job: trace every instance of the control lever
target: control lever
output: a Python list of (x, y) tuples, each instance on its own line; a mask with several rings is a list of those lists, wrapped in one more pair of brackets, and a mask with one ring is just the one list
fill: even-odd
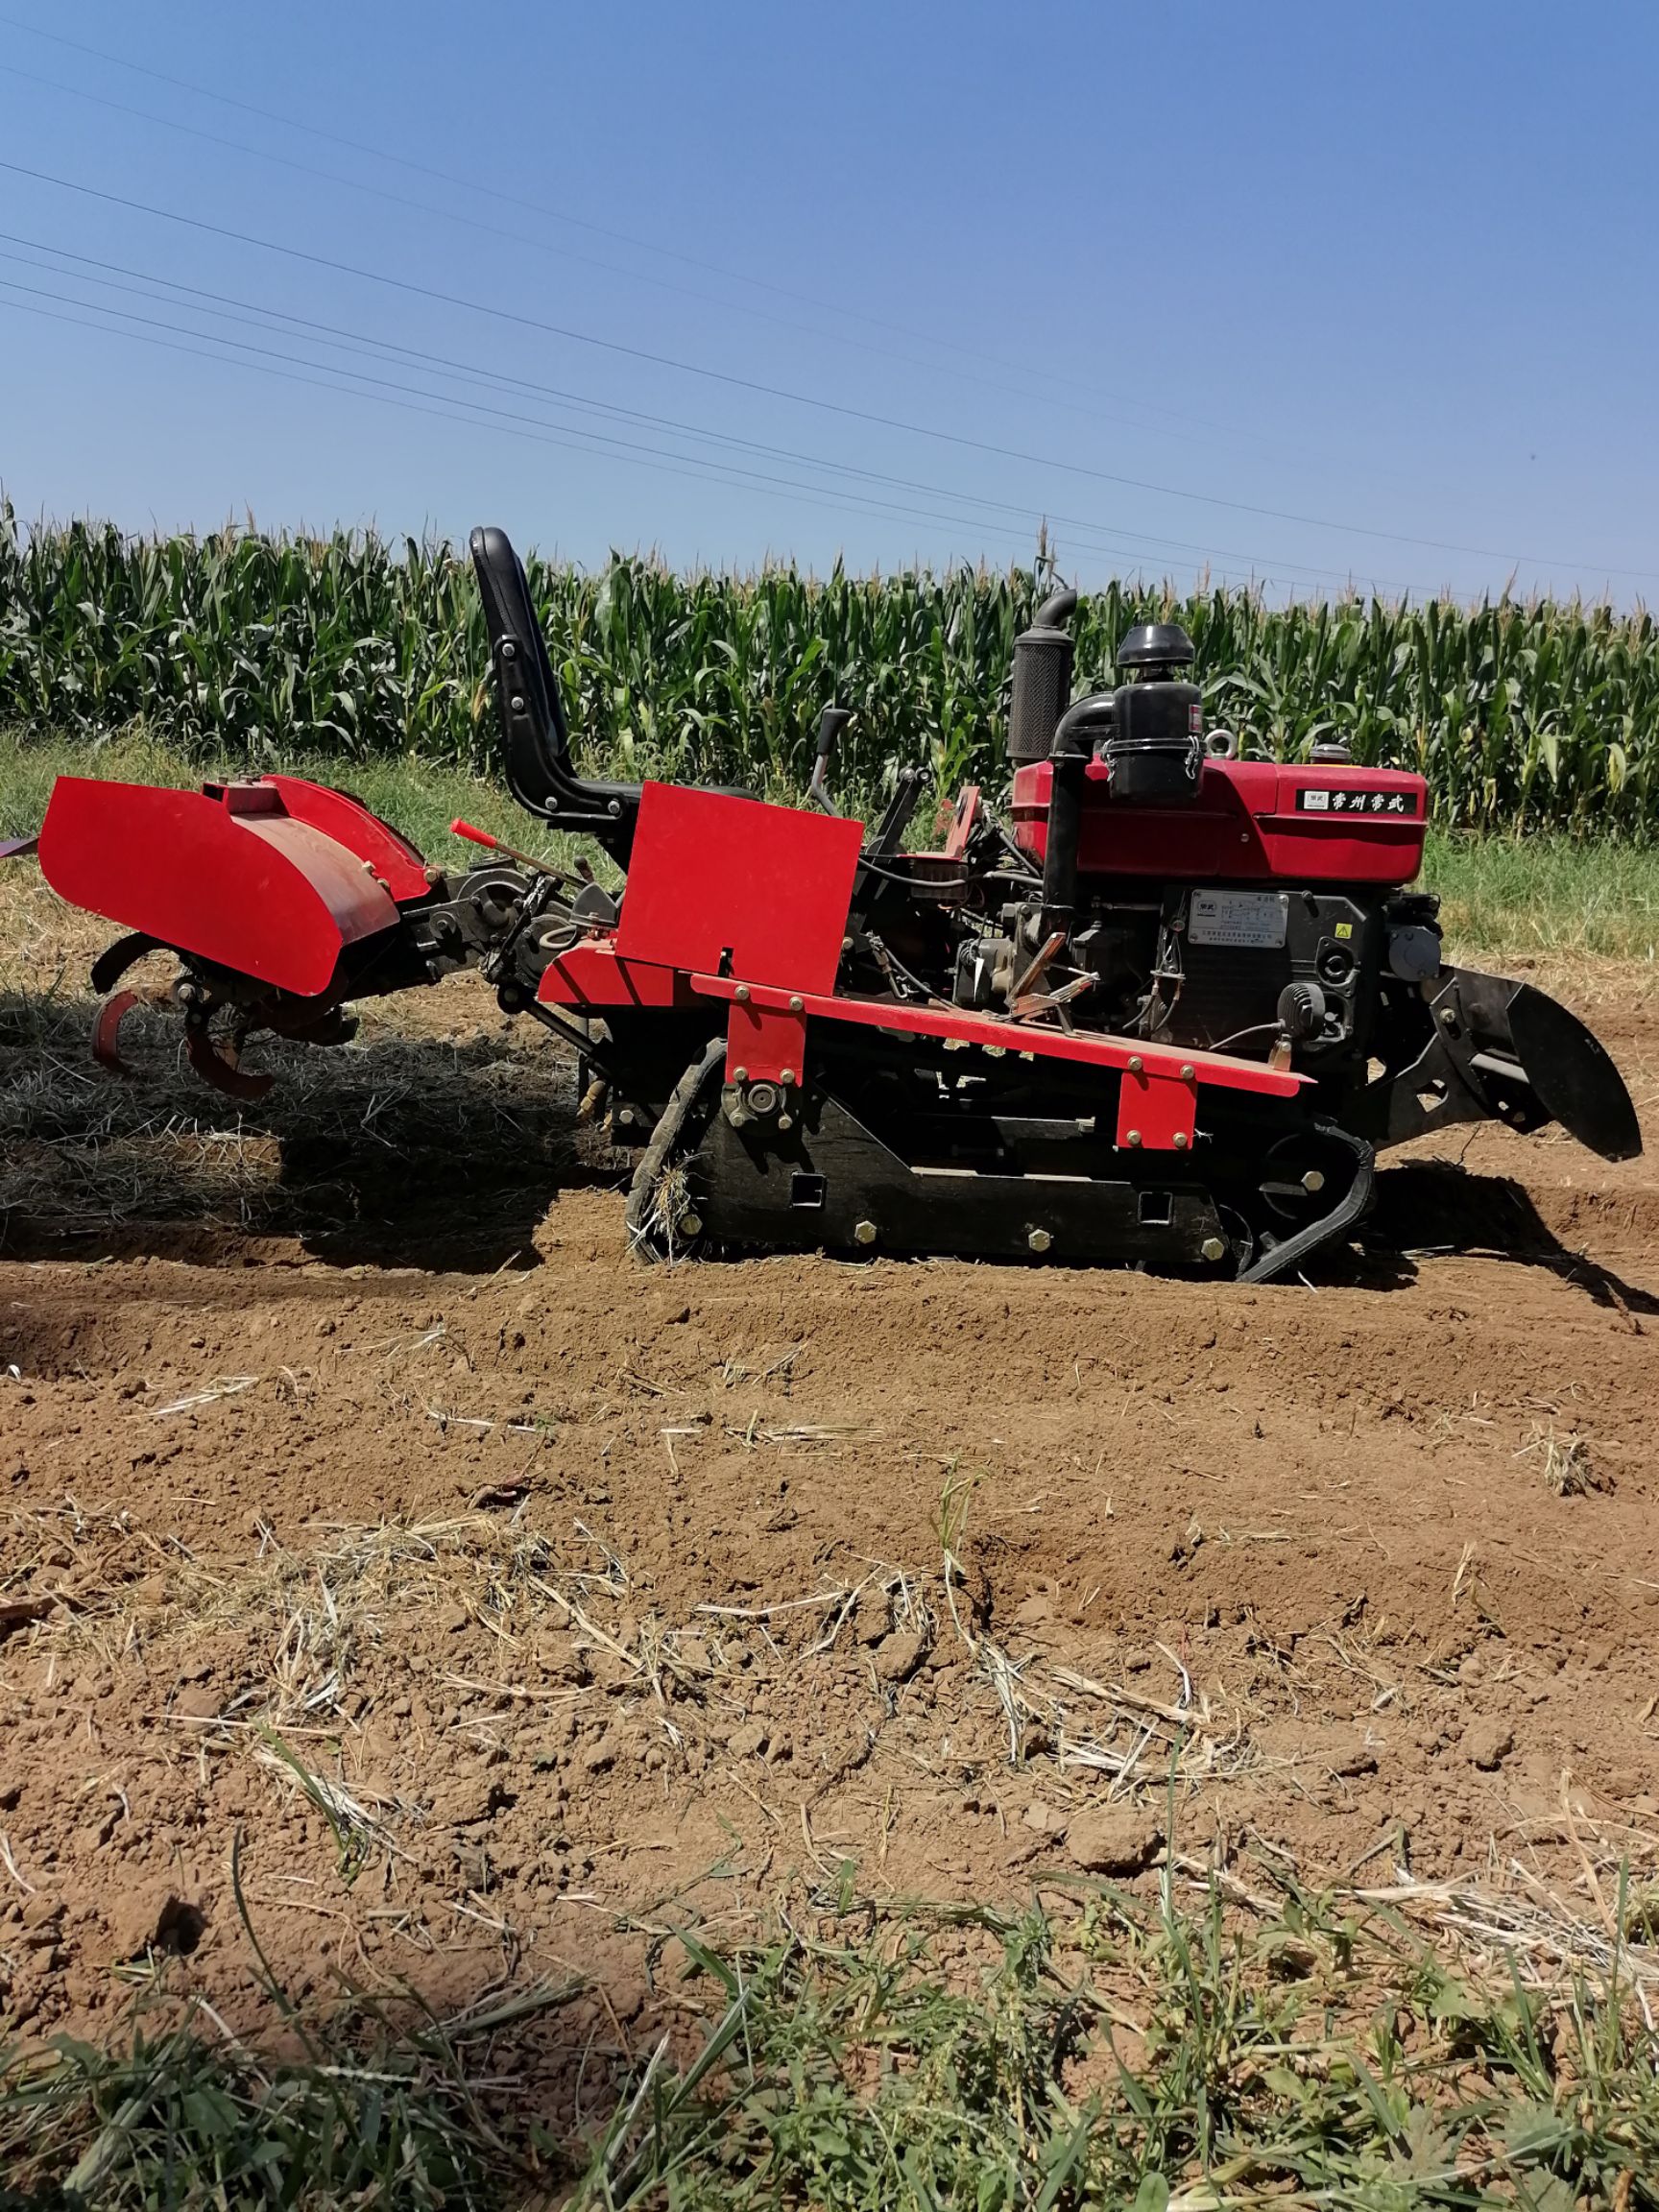
[(879, 860), (891, 857), (899, 851), (903, 835), (920, 798), (924, 780), (924, 770), (915, 766), (904, 766), (899, 770), (894, 794), (878, 823), (865, 855)]
[(815, 762), (806, 794), (808, 802), (816, 805), (827, 813), (833, 814), (835, 810), (827, 795), (827, 776), (830, 759), (841, 733), (853, 716), (853, 710), (830, 705), (823, 709), (818, 729)]

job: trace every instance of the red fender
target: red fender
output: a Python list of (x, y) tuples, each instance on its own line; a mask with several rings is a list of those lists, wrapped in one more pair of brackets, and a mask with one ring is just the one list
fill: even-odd
[(39, 864), (50, 887), (70, 902), (220, 967), (299, 995), (315, 998), (327, 990), (344, 949), (394, 926), (399, 916), (393, 886), (412, 884), (421, 863), (410, 848), (345, 795), (281, 779), (183, 791), (65, 776), (55, 786), (39, 837)]

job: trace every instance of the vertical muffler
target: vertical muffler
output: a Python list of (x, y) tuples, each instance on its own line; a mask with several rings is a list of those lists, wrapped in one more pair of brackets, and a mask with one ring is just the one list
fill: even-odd
[(1055, 730), (1070, 700), (1075, 646), (1068, 626), (1076, 609), (1079, 594), (1071, 589), (1053, 593), (1039, 609), (1033, 626), (1017, 637), (1015, 644), (1007, 751), (1015, 767), (1049, 758)]

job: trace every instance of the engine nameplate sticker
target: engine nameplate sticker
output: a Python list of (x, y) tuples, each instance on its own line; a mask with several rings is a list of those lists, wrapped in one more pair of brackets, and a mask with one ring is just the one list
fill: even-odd
[(1417, 813), (1417, 795), (1408, 789), (1353, 788), (1330, 788), (1304, 786), (1296, 791), (1296, 809), (1302, 812), (1386, 815), (1415, 817)]
[(1287, 895), (1196, 889), (1191, 895), (1187, 934), (1192, 944), (1257, 949), (1284, 948), (1287, 935)]

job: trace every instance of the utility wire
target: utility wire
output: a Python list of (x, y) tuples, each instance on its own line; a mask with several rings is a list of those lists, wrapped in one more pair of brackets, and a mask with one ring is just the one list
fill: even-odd
[[(683, 360), (333, 258), (54, 175), (21, 163), (0, 160), (0, 170), (106, 204), (433, 301), (654, 366), (860, 422), (1084, 479), (1310, 528), (1530, 567), (1583, 569), (1596, 565), (1559, 561), (1340, 522), (1140, 479), (900, 419)], [(1602, 573), (1652, 581), (1656, 572), (1608, 566)]]
[[(287, 129), (432, 180), (707, 274), (758, 290), (986, 365), (1018, 372), (1021, 365), (930, 333), (695, 256), (653, 239), (602, 225), (415, 158), (260, 106), (2, 12), (0, 22), (26, 35)], [(1190, 414), (1085, 385), (1090, 396), (1163, 417), (1181, 429), (1209, 428), (1229, 439), (1253, 436), (1246, 428), (1196, 421)]]
[[(1353, 572), (1294, 562), (1267, 562), (1262, 556), (1138, 533), (1118, 534), (1102, 542), (1097, 521), (964, 492), (753, 440), (472, 365), (434, 353), (94, 257), (2, 230), (0, 239), (108, 275), (92, 276), (0, 251), (0, 258), (71, 278), (263, 330), (274, 321), (290, 325), (307, 342), (404, 360), (430, 373), (530, 396), (648, 429), (925, 496), (1020, 517), (1033, 534), (1040, 518), (1068, 529), (1081, 549), (1117, 554), (1149, 549), (1195, 555), (1203, 562), (1238, 562), (1256, 572), (1271, 567), (1352, 585)], [(1385, 579), (1368, 576), (1363, 580), (1374, 589), (1404, 589)], [(189, 296), (185, 302), (167, 299), (159, 288)], [(135, 278), (132, 284), (111, 281), (112, 276)]]
[[(86, 312), (77, 315), (27, 301), (0, 297), (0, 307), (142, 344), (428, 417), (492, 430), (538, 444), (585, 452), (704, 483), (722, 480), (770, 495), (804, 501), (838, 514), (863, 514), (984, 530), (984, 519), (908, 507), (744, 469), (721, 469), (693, 455), (668, 455), (590, 430), (540, 426), (536, 418), (517, 418), (445, 394), (425, 394), (420, 398), (394, 396), (420, 388), (367, 389), (386, 381), (325, 363), (304, 363), (317, 374), (209, 349), (239, 347), (248, 352), (271, 351), (202, 331), (169, 337), (90, 318), (118, 315), (129, 321), (142, 321), (121, 310), (77, 301)], [(1029, 553), (1030, 539), (994, 526), (997, 537)], [(1236, 581), (1273, 584), (1290, 580), (1262, 574)], [(0, 278), (0, 294), (21, 288)], [(1105, 544), (1092, 549), (1113, 551)]]
[[(0, 278), (0, 294), (23, 292), (31, 299), (0, 299), (2, 307), (300, 384), (570, 450), (586, 452), (705, 483), (715, 480), (778, 497), (794, 496), (830, 511), (986, 530), (986, 518), (926, 509), (742, 468), (723, 467), (693, 455), (644, 445), (584, 426), (562, 425), (465, 398), (368, 375), (365, 372), (321, 362), (60, 295)], [(1143, 559), (1136, 544), (1091, 538), (1076, 541), (1080, 550)], [(1256, 569), (1232, 579), (1222, 570), (1217, 581), (1289, 586), (1291, 579)], [(996, 536), (1028, 555), (1030, 536), (992, 524)], [(82, 315), (64, 314), (61, 306), (82, 308)], [(36, 305), (37, 300), (57, 301), (59, 307)], [(116, 323), (88, 317), (117, 317)]]
[[(1211, 442), (1235, 445), (1243, 433), (1175, 417), (1166, 428), (1058, 398), (1052, 394), (1034, 395), (1031, 386), (975, 374), (880, 345), (788, 319), (756, 306), (722, 299), (705, 290), (648, 274), (467, 214), (457, 208), (442, 206), (178, 120), (1, 61), (0, 73), (216, 146), (274, 164), (331, 186), (354, 191), (432, 219), (439, 219), (549, 255), (749, 317), (792, 333), (843, 346), (934, 375), (946, 373), (973, 385), (1029, 402), (1037, 396), (1091, 420), (1111, 421), (1144, 434), (1191, 440), (1197, 430)], [(1166, 413), (1130, 398), (1104, 395), (1116, 405), (1148, 413)], [(1277, 442), (1256, 438), (1252, 442), (1271, 445)]]

